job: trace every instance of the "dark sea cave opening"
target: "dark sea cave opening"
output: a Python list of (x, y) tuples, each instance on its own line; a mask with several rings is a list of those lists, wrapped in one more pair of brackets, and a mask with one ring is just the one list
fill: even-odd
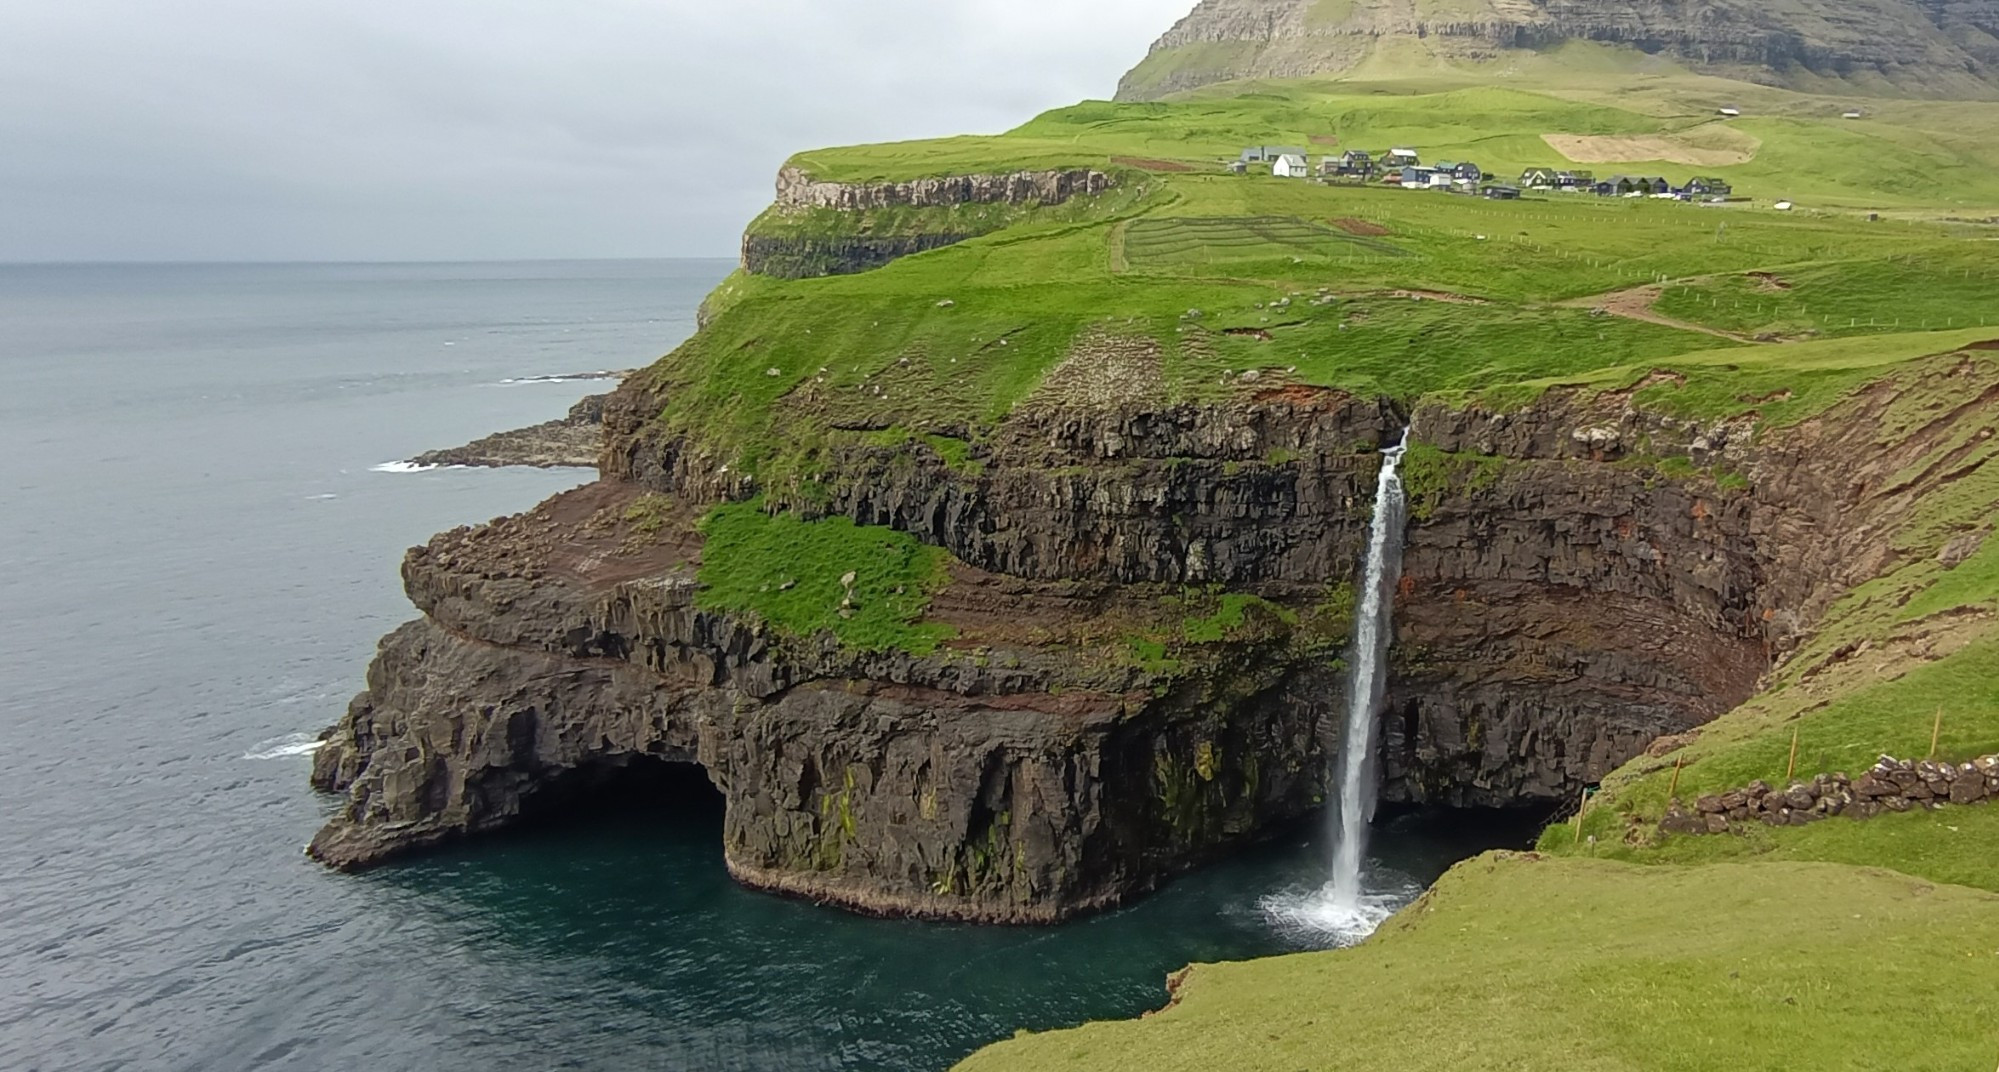
[(719, 847), (725, 804), (724, 797), (700, 764), (643, 755), (623, 755), (596, 760), (549, 778), (524, 798), (516, 828), (523, 831), (544, 831), (554, 828), (583, 828), (622, 824), (638, 820), (669, 823), (684, 831), (707, 831)]

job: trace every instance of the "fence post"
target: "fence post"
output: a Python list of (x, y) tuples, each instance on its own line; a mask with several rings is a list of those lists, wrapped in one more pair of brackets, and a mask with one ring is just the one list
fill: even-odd
[(1943, 714), (1942, 708), (1939, 706), (1935, 718), (1931, 748), (1928, 754), (1928, 758), (1935, 759), (1938, 753), (1940, 742), (1941, 725)]
[(1794, 727), (1794, 733), (1785, 781), (1788, 785), (1794, 778), (1799, 745), (1800, 727)]

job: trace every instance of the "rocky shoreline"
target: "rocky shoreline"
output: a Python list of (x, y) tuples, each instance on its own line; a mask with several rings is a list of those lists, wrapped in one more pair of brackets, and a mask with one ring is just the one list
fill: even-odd
[(495, 433), (459, 447), (430, 451), (409, 459), (408, 465), (424, 468), (443, 467), (479, 467), (594, 468), (603, 434), (604, 407), (609, 393), (588, 396), (573, 405), (565, 417), (525, 428)]

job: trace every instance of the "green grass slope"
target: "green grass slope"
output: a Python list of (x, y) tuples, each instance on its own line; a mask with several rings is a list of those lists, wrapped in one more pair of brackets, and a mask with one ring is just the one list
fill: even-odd
[[(1176, 100), (1145, 103), (1090, 102), (1052, 111), (1004, 134), (821, 150), (800, 154), (791, 162), (823, 180), (859, 182), (1034, 168), (1109, 166), (1116, 160), (1166, 161), (1211, 172), (1249, 144), (1297, 145), (1321, 154), (1352, 148), (1418, 147), (1428, 159), (1475, 160), (1493, 174), (1512, 178), (1529, 166), (1582, 167), (1607, 174), (1719, 175), (1745, 196), (1834, 207), (1942, 211), (1980, 217), (1999, 211), (1999, 102), (1871, 101), (1862, 120), (1843, 119), (1851, 98), (1814, 96), (1689, 75), (1634, 78), (1576, 63), (1493, 84), (1453, 74), (1419, 80), (1265, 82), (1216, 87)], [(1691, 150), (1733, 150), (1741, 159), (1694, 156), (1678, 163), (1641, 150), (1604, 160), (1573, 160), (1549, 143), (1546, 135), (1656, 139)], [(1745, 110), (1742, 117), (1725, 121), (1716, 114), (1722, 103)]]
[(1370, 941), (1350, 950), (1194, 968), (1169, 1009), (1143, 1020), (1017, 1037), (984, 1050), (958, 1066), (960, 1072), (1314, 1070), (1441, 1072), (1572, 1069), (1696, 1072), (1836, 1068), (1844, 1070), (1982, 1069), (1999, 1059), (1999, 955), (1999, 895), (1880, 871), (1799, 863), (1649, 869), (1611, 862), (1498, 855), (1463, 863)]

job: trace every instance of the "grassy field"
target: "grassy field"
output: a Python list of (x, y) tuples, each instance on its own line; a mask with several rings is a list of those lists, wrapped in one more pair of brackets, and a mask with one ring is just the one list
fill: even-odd
[[(1049, 112), (1007, 133), (811, 151), (791, 162), (824, 180), (860, 182), (1032, 168), (1109, 167), (1114, 157), (1168, 160), (1211, 172), (1249, 145), (1309, 145), (1317, 155), (1352, 148), (1418, 147), (1427, 160), (1473, 160), (1498, 177), (1516, 177), (1527, 167), (1587, 168), (1602, 174), (1720, 175), (1746, 197), (1815, 206), (1982, 216), (1999, 212), (1999, 103), (1947, 101), (1883, 101), (1859, 121), (1840, 118), (1852, 99), (1794, 93), (1684, 74), (1635, 76), (1578, 61), (1495, 83), (1475, 83), (1461, 73), (1443, 72), (1433, 79), (1240, 84), (1155, 103), (1090, 102)], [(1668, 160), (1639, 149), (1605, 159), (1574, 160), (1551, 145), (1545, 135), (1629, 140), (1628, 144), (1726, 150), (1735, 158), (1713, 163)], [(1717, 100), (1743, 105), (1745, 116), (1723, 122), (1716, 115)]]
[(1023, 1036), (990, 1047), (959, 1065), (959, 1072), (1297, 1070), (1448, 1072), (1559, 1069), (1662, 1072), (1950, 1069), (1982, 1070), (1999, 1059), (1999, 1025), (1988, 1012), (1999, 1005), (1999, 896), (1960, 886), (1941, 886), (1887, 872), (1805, 863), (1646, 868), (1606, 861), (1488, 856), (1462, 864), (1369, 942), (1349, 950), (1193, 968), (1173, 1006), (1144, 1020)]

